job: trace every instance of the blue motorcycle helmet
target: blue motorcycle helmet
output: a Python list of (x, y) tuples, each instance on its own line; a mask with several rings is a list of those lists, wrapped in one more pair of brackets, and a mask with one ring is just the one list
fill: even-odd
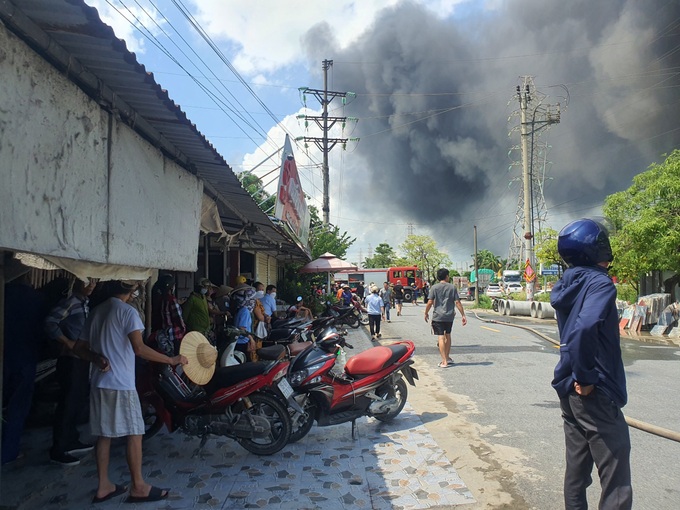
[(570, 266), (595, 266), (602, 262), (613, 262), (613, 256), (607, 228), (600, 222), (585, 218), (568, 223), (560, 232), (557, 245), (560, 256)]

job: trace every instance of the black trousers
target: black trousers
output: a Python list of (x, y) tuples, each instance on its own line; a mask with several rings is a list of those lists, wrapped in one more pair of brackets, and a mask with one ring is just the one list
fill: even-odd
[(565, 510), (587, 510), (586, 488), (591, 485), (593, 464), (597, 466), (602, 490), (599, 506), (599, 510), (627, 510), (632, 508), (632, 494), (630, 464), (629, 460), (631, 447), (628, 426), (621, 410), (604, 392), (596, 388), (590, 395), (583, 397), (574, 392), (560, 400), (564, 426), (566, 449), (566, 468), (564, 484)]
[(371, 336), (373, 336), (380, 333), (380, 329), (381, 317), (380, 315), (372, 315), (368, 314), (369, 321), (369, 325)]
[(60, 388), (60, 392), (54, 419), (52, 452), (56, 454), (64, 453), (75, 446), (79, 439), (79, 433), (77, 427), (79, 419), (88, 408), (89, 404), (89, 375), (90, 363), (82, 359), (66, 356), (60, 356), (57, 361), (56, 372)]

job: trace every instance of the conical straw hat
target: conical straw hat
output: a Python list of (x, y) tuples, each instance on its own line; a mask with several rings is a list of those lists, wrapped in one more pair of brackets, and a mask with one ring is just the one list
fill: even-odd
[(185, 356), (189, 363), (183, 366), (184, 371), (191, 381), (199, 385), (203, 385), (210, 381), (215, 371), (215, 367), (217, 358), (217, 350), (208, 341), (205, 336), (198, 332), (192, 331), (185, 335), (182, 340), (180, 346), (180, 354)]

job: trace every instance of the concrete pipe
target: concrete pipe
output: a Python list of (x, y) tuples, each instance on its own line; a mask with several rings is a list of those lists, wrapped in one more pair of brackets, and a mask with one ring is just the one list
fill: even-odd
[(503, 315), (509, 315), (509, 300), (505, 299), (504, 301), (503, 299)]
[(537, 316), (537, 312), (539, 305), (539, 303), (535, 301), (532, 301), (530, 307), (530, 315), (532, 318), (536, 318)]
[(530, 316), (531, 312), (531, 302), (524, 301), (508, 300), (508, 306), (506, 311), (506, 315), (515, 316)]
[(545, 302), (540, 302), (537, 311), (537, 318), (542, 319), (547, 319), (554, 318), (555, 316), (554, 308), (549, 303)]

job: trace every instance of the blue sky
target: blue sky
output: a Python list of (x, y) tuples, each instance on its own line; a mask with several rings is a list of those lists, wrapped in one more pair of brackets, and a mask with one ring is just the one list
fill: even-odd
[[(336, 100), (331, 105), (331, 115), (359, 117), (359, 122), (336, 127), (331, 137), (361, 137), (361, 141), (330, 151), (331, 222), (359, 239), (346, 258), (355, 262), (382, 241), (398, 247), (411, 225), (416, 234), (431, 234), (459, 269), (465, 269), (473, 249), (472, 227), (477, 226), (480, 247), (507, 256), (518, 204), (518, 176), (507, 153), (519, 142), (513, 127), (517, 105), (514, 91), (524, 75), (531, 75), (548, 104), (562, 103), (562, 122), (541, 134), (549, 154), (544, 192), (549, 225), (557, 229), (572, 219), (598, 213), (605, 196), (630, 186), (630, 178), (680, 145), (680, 80), (676, 69), (680, 68), (680, 8), (675, 1), (649, 0), (643, 7), (635, 0), (564, 1), (554, 0), (369, 0), (365, 1), (183, 0), (86, 0), (127, 44), (141, 62), (236, 171), (253, 168), (283, 145), (284, 136), (321, 136), (315, 126), (297, 118), (299, 114), (319, 115), (318, 101), (309, 95), (305, 106), (298, 87), (323, 88), (321, 60), (334, 59), (329, 76), (329, 89), (360, 94), (345, 106)], [(303, 187), (312, 204), (321, 209), (321, 155), (315, 146), (298, 145), (295, 151)], [(255, 173), (270, 182), (280, 161), (278, 157), (261, 164)]]

